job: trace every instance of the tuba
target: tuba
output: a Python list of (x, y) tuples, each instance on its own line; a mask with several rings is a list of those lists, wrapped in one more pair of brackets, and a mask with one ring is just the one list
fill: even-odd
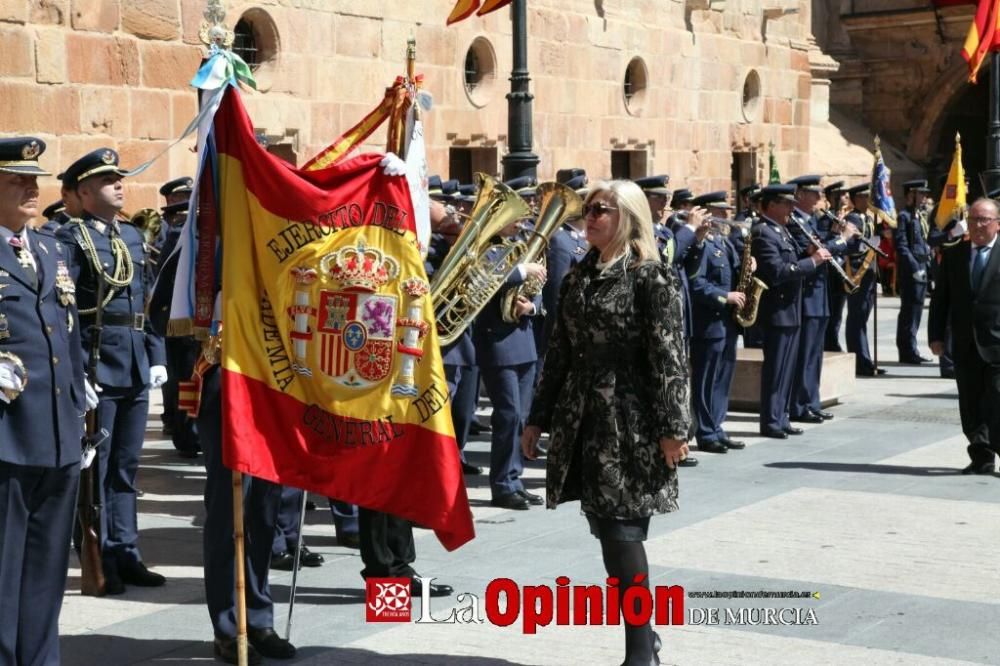
[[(432, 278), (430, 290), (441, 346), (456, 341), (477, 315), (502, 286), (511, 271), (521, 259), (525, 250), (524, 243), (506, 239), (498, 246), (493, 245), (490, 241), (509, 225), (532, 214), (528, 204), (509, 187), (488, 175), (476, 173), (477, 197), (468, 220), (442, 264)], [(491, 253), (493, 247), (500, 247), (499, 251)]]
[[(545, 263), (549, 241), (564, 221), (582, 215), (583, 200), (574, 190), (560, 183), (548, 182), (537, 186), (537, 196), (540, 202), (539, 213), (534, 230), (519, 263), (527, 263), (536, 262)], [(531, 300), (541, 292), (544, 282), (529, 278), (516, 288), (509, 289), (504, 295), (501, 305), (501, 311), (504, 321), (511, 323), (517, 323), (516, 305), (518, 297), (523, 296)]]
[(134, 226), (143, 234), (144, 242), (148, 250), (155, 254), (159, 254), (159, 250), (155, 246), (162, 228), (163, 222), (162, 217), (158, 210), (151, 208), (144, 208), (137, 212), (128, 219), (128, 223)]
[(745, 329), (754, 325), (756, 319), (761, 296), (768, 287), (762, 280), (753, 276), (750, 268), (752, 252), (752, 235), (745, 239), (740, 274), (736, 290), (742, 292), (746, 298), (744, 307), (735, 309), (733, 315), (736, 322)]

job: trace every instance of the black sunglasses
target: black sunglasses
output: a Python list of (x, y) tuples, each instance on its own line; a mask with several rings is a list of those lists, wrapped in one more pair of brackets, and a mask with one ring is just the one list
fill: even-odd
[(592, 215), (596, 217), (601, 215), (606, 212), (613, 210), (617, 210), (617, 208), (603, 203), (592, 203), (584, 206), (583, 211), (584, 216)]

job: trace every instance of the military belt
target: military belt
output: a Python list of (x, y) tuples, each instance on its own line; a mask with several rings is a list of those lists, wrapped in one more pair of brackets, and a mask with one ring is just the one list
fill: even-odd
[[(125, 327), (140, 331), (144, 330), (145, 316), (143, 313), (128, 314), (114, 314), (104, 313), (102, 319), (102, 326)], [(86, 318), (91, 319), (95, 319), (94, 315), (87, 315)]]

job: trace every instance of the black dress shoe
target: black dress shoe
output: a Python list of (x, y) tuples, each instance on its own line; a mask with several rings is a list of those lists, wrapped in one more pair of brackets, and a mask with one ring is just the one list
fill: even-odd
[[(444, 584), (431, 583), (429, 591), (431, 597), (441, 597), (453, 595), (454, 590), (452, 586)], [(422, 595), (423, 590), (421, 581), (415, 577), (411, 581), (411, 596), (418, 597)]]
[(114, 596), (124, 594), (125, 590), (125, 586), (122, 580), (118, 574), (105, 572), (105, 595)]
[(886, 370), (883, 368), (866, 368), (858, 371), (856, 376), (870, 377), (881, 376), (886, 374)]
[(678, 466), (683, 467), (693, 467), (698, 465), (698, 460), (690, 455), (683, 459), (679, 462)]
[(288, 641), (282, 638), (271, 628), (265, 628), (259, 629), (253, 628), (249, 628), (247, 633), (250, 644), (263, 656), (272, 659), (292, 659), (296, 654), (296, 648)]
[(307, 511), (313, 511), (317, 509), (317, 504), (312, 500), (307, 499), (306, 503), (306, 507), (305, 507)]
[(336, 536), (338, 544), (347, 548), (358, 549), (360, 548), (360, 537), (358, 533), (347, 533), (339, 534), (339, 532)]
[(516, 492), (522, 497), (529, 502), (528, 503), (535, 506), (539, 506), (544, 504), (544, 500), (540, 495), (534, 494), (523, 489)]
[(821, 410), (815, 410), (811, 413), (817, 416), (824, 420), (829, 420), (834, 418), (834, 414), (830, 412)]
[(148, 570), (143, 562), (133, 562), (126, 564), (119, 564), (118, 571), (123, 583), (144, 587), (153, 587), (162, 586), (166, 581), (165, 577), (157, 573)]
[(198, 457), (199, 453), (198, 449), (181, 449), (177, 450), (177, 454), (180, 458), (187, 459), (193, 459)]
[(463, 474), (468, 475), (481, 475), (483, 472), (482, 467), (474, 465), (463, 460), (461, 464), (462, 468)]
[(941, 369), (940, 374), (941, 378), (955, 379), (955, 373), (954, 369)]
[(905, 358), (900, 358), (900, 363), (905, 364), (919, 365), (932, 362), (932, 359), (926, 358), (919, 355), (909, 356)]
[(272, 555), (270, 568), (275, 570), (292, 571), (294, 566), (294, 554), (288, 551), (284, 551)]
[(300, 551), (300, 565), (307, 567), (321, 567), (325, 560), (322, 554), (310, 551), (307, 546), (303, 545)]
[(492, 498), (490, 502), (491, 506), (513, 510), (528, 510), (530, 506), (528, 500), (516, 492), (506, 494), (497, 496)]
[(718, 453), (724, 454), (728, 452), (727, 447), (722, 442), (716, 441), (710, 441), (706, 442), (701, 442), (697, 444), (699, 452)]
[(974, 461), (962, 469), (961, 473), (965, 475), (976, 474), (978, 475), (993, 474), (995, 470), (994, 462), (978, 462)]
[[(220, 661), (231, 664), (238, 664), (238, 656), (237, 639), (234, 637), (215, 637), (213, 649), (215, 658)], [(248, 663), (255, 666), (261, 663), (261, 656), (252, 645), (248, 645)]]
[(783, 428), (783, 432), (789, 435), (800, 435), (804, 433), (803, 429), (795, 427), (790, 426)]
[(816, 415), (810, 412), (800, 416), (790, 417), (790, 421), (809, 423), (823, 423), (823, 418), (817, 414)]
[(738, 450), (745, 449), (746, 445), (745, 442), (728, 438), (723, 439), (723, 443), (726, 447), (728, 449)]
[(764, 437), (772, 438), (777, 439), (788, 439), (788, 434), (782, 430), (764, 429), (760, 431), (760, 435)]

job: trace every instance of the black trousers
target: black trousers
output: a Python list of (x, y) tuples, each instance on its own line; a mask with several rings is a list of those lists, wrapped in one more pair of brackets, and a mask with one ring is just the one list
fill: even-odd
[(955, 372), (959, 395), (959, 406), (963, 432), (970, 442), (967, 449), (972, 462), (986, 463), (995, 460), (995, 454), (1000, 453), (1000, 364), (990, 364), (983, 361), (974, 347), (955, 354)]
[(388, 514), (359, 507), (359, 533), (361, 556), (365, 566), (361, 573), (362, 577), (412, 577), (417, 574), (411, 565), (415, 560), (415, 549), (411, 524), (407, 520)]

